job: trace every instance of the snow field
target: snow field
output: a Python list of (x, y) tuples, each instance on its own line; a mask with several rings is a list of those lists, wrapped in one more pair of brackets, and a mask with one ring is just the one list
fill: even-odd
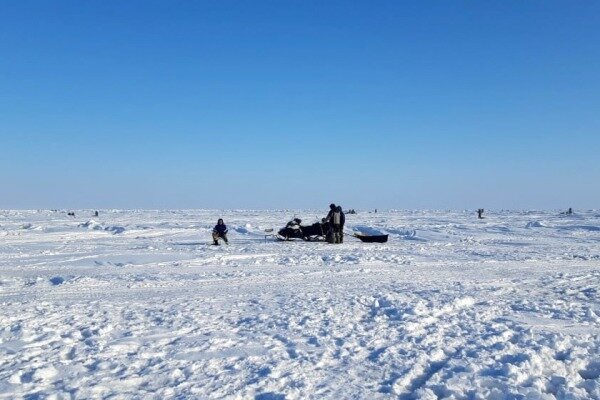
[[(553, 212), (498, 212), (481, 221), (471, 212), (400, 211), (347, 215), (347, 232), (368, 228), (391, 234), (387, 244), (365, 244), (347, 236), (344, 244), (265, 242), (264, 229), (281, 227), (296, 214), (308, 223), (315, 211), (101, 211), (99, 218), (84, 210), (71, 217), (56, 211), (0, 211), (0, 398), (249, 398), (259, 399), (352, 398), (413, 399), (600, 398), (600, 228), (600, 215), (593, 211), (566, 216)], [(230, 246), (210, 246), (210, 230), (221, 215), (230, 228)]]

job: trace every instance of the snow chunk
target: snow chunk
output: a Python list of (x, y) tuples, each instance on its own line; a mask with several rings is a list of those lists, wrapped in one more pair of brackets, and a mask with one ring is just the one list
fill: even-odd
[(78, 227), (91, 229), (92, 230), (101, 230), (114, 233), (115, 234), (119, 234), (124, 232), (125, 228), (121, 226), (104, 226), (100, 224), (93, 220), (90, 220), (86, 222), (78, 225)]
[(49, 280), (52, 285), (59, 285), (65, 282), (65, 280), (64, 278), (59, 276), (55, 276)]
[(535, 228), (546, 227), (546, 225), (541, 222), (537, 221), (531, 221), (527, 223), (525, 227), (528, 228)]

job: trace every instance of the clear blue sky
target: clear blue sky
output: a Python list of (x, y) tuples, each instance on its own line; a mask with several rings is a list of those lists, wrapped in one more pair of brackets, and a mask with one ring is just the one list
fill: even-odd
[(0, 1), (0, 208), (326, 208), (331, 201), (353, 208), (600, 208), (600, 1), (215, 1)]

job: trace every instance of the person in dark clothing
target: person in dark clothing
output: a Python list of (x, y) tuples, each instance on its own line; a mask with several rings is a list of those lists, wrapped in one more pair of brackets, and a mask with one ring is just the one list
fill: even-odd
[(336, 206), (333, 202), (330, 206), (330, 210), (325, 220), (329, 223), (330, 229), (330, 234), (326, 238), (329, 243), (343, 243), (343, 226), (345, 222), (345, 216), (342, 210), (341, 206)]
[(326, 234), (326, 241), (329, 243), (335, 243), (334, 229), (332, 221), (333, 217), (333, 215), (337, 207), (334, 203), (331, 203), (329, 207), (330, 207), (330, 210), (327, 215), (323, 220), (324, 223), (325, 221), (328, 225), (328, 230)]
[(331, 224), (332, 222), (334, 243), (343, 243), (343, 226), (345, 222), (345, 217), (342, 211), (341, 206), (337, 206), (334, 211), (332, 217)]
[[(336, 244), (337, 243), (343, 243), (343, 237), (344, 233), (343, 233), (345, 222), (345, 215), (343, 211), (341, 206), (337, 206), (336, 209), (336, 213), (339, 213), (339, 221), (340, 221)], [(335, 217), (335, 212), (334, 214), (334, 219)]]
[(484, 209), (478, 209), (477, 212), (478, 213), (478, 217), (479, 219), (483, 219), (483, 216), (482, 215), (484, 211)]
[(333, 243), (344, 243), (344, 225), (346, 222), (346, 216), (342, 210), (342, 206), (337, 206), (330, 212), (331, 216), (331, 220), (330, 218), (329, 223), (330, 224), (333, 232)]
[(333, 203), (331, 203), (329, 207), (330, 207), (330, 210), (327, 215), (325, 219), (325, 220), (329, 222), (331, 219), (335, 210), (336, 210), (337, 206)]
[(224, 223), (223, 219), (218, 219), (218, 223), (217, 224), (214, 228), (212, 233), (212, 237), (214, 242), (213, 244), (215, 245), (219, 245), (218, 240), (220, 238), (222, 238), (226, 244), (228, 244), (227, 233), (228, 231), (226, 226)]

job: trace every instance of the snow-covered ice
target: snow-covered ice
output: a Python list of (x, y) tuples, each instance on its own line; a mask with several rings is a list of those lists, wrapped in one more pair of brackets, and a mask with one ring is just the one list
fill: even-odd
[[(281, 227), (295, 215), (310, 223), (323, 211), (101, 211), (98, 217), (83, 209), (73, 217), (58, 211), (0, 211), (0, 398), (114, 398), (387, 399), (495, 399), (600, 398), (600, 211), (588, 211), (565, 216), (555, 212), (490, 212), (480, 221), (474, 212), (400, 211), (347, 215), (346, 231), (389, 233), (387, 244), (365, 244), (347, 235), (344, 245), (308, 242), (277, 242), (265, 237), (264, 229)], [(230, 230), (230, 246), (210, 246), (210, 232), (218, 217), (223, 217)]]

